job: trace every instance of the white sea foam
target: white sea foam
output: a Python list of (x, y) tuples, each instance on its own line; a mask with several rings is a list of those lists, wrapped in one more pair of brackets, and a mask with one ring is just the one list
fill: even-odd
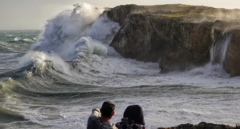
[(119, 24), (110, 20), (109, 19), (106, 15), (107, 14), (102, 14), (101, 17), (98, 18), (93, 24), (89, 32), (88, 33), (89, 36), (94, 38), (95, 39), (100, 41), (105, 44), (109, 45), (111, 42), (115, 34), (116, 34), (120, 27)]
[(90, 28), (94, 21), (98, 18), (102, 11), (102, 9), (99, 9), (92, 6), (88, 4), (83, 3), (81, 4), (76, 5), (76, 6), (73, 10), (73, 11), (68, 10), (61, 13), (54, 18), (48, 21), (48, 22), (45, 27), (44, 33), (39, 38), (37, 44), (33, 45), (31, 48), (35, 50), (48, 51), (50, 50), (56, 53), (65, 59), (67, 59), (66, 55), (70, 52), (71, 52), (76, 43), (81, 37), (85, 37)]
[(73, 51), (71, 52), (69, 57), (73, 57), (70, 59), (77, 59), (79, 57), (85, 57), (92, 54), (96, 54), (101, 56), (101, 55), (103, 56), (107, 54), (107, 48), (99, 42), (89, 37), (82, 37), (82, 38), (78, 40), (75, 44), (73, 48)]
[(20, 37), (16, 37), (15, 36), (14, 41), (18, 41), (22, 39)]
[(53, 65), (54, 69), (58, 71), (66, 74), (70, 74), (70, 72), (68, 64), (62, 60), (59, 56), (53, 53), (49, 52), (49, 53), (37, 51), (30, 51), (20, 59), (18, 66), (20, 68), (29, 64), (32, 63), (36, 66), (34, 67), (40, 67), (44, 68), (46, 64), (45, 60), (46, 61), (50, 61), (54, 62)]
[(34, 41), (32, 39), (26, 38), (23, 39), (19, 37), (16, 37), (12, 40), (16, 42), (20, 42), (33, 43)]
[(68, 10), (61, 13), (54, 18), (48, 21), (42, 34), (39, 38), (36, 44), (32, 45), (32, 50), (49, 51), (53, 52), (58, 55), (64, 60), (70, 61), (76, 59), (80, 56), (85, 56), (91, 54), (96, 54), (101, 56), (105, 56), (107, 54), (107, 50), (108, 46), (103, 43), (109, 44), (114, 34), (120, 26), (116, 23), (111, 21), (105, 16), (98, 17), (104, 10), (97, 8), (85, 3), (73, 5), (76, 7), (72, 11)]
[(32, 43), (34, 42), (32, 39), (26, 38), (22, 40), (25, 42)]

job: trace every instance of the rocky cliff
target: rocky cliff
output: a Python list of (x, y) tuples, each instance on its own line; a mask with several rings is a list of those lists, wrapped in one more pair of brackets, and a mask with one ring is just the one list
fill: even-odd
[[(104, 11), (111, 20), (119, 23), (121, 26), (120, 30), (118, 31), (110, 45), (125, 58), (130, 58), (144, 61), (159, 62), (159, 67), (161, 68), (161, 72), (167, 72), (176, 70), (181, 71), (189, 69), (193, 67), (200, 66), (210, 62), (215, 63), (222, 63), (225, 71), (231, 74), (232, 77), (240, 74), (240, 59), (239, 54), (240, 44), (239, 40), (240, 36), (239, 22), (240, 10), (236, 10), (218, 9), (210, 7), (181, 5), (165, 5), (149, 6), (125, 5), (124, 6), (120, 6)], [(227, 42), (227, 47), (224, 43)]]
[(240, 126), (236, 126), (236, 127), (226, 125), (216, 124), (202, 122), (197, 125), (189, 124), (182, 124), (175, 127), (171, 127), (165, 128), (163, 127), (157, 129), (240, 129)]

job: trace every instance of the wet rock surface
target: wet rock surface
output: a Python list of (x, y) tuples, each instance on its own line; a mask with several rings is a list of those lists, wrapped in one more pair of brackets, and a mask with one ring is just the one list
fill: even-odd
[(197, 125), (189, 124), (183, 124), (173, 127), (166, 127), (168, 128), (163, 127), (157, 128), (160, 129), (240, 129), (240, 126), (235, 126), (235, 127), (227, 125), (220, 124), (216, 124), (210, 123), (202, 122)]
[[(114, 49), (124, 57), (148, 62), (159, 62), (159, 66), (162, 72), (179, 71), (187, 70), (197, 66), (201, 66), (212, 61), (215, 63), (222, 63), (224, 70), (233, 76), (240, 75), (240, 60), (239, 51), (240, 47), (239, 36), (239, 30), (240, 23), (236, 17), (240, 15), (240, 10), (236, 10), (218, 9), (209, 7), (199, 6), (177, 5), (164, 5), (148, 6), (126, 5), (121, 5), (103, 12), (112, 20), (119, 23), (121, 27), (110, 44)], [(211, 49), (215, 47), (215, 45), (223, 44), (224, 41), (229, 42), (227, 48), (222, 48), (220, 54), (215, 54), (216, 56), (212, 57)], [(226, 38), (232, 37), (229, 41)], [(220, 11), (221, 15), (217, 16)], [(229, 17), (234, 15), (235, 17)], [(225, 47), (223, 45), (219, 47)]]

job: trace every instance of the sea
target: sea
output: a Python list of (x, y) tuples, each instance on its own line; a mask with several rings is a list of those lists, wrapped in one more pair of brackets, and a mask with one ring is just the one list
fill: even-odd
[[(106, 15), (101, 13), (105, 10), (85, 3), (75, 4), (72, 9), (61, 12), (56, 16), (47, 20), (45, 27), (41, 30), (0, 30), (0, 129), (7, 129), (85, 129), (87, 124), (87, 120), (93, 108), (100, 108), (104, 101), (111, 101), (116, 104), (115, 114), (111, 120), (114, 123), (119, 122), (123, 116), (123, 113), (127, 106), (132, 105), (139, 105), (143, 108), (144, 117), (147, 129), (156, 129), (159, 127), (169, 127), (186, 123), (197, 124), (201, 122), (206, 122), (218, 124), (225, 124), (233, 126), (240, 123), (240, 77), (231, 77), (223, 69), (221, 64), (215, 64), (210, 62), (204, 66), (181, 72), (160, 73), (159, 62), (143, 62), (132, 59), (125, 59), (110, 46), (111, 41), (120, 28), (119, 24), (108, 19)], [(224, 61), (224, 52), (220, 53)], [(226, 48), (227, 44), (222, 46)]]

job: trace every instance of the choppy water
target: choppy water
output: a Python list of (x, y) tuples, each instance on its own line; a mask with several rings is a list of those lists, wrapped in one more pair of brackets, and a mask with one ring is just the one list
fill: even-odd
[(158, 63), (146, 63), (123, 58), (119, 55), (108, 44), (120, 26), (104, 17), (97, 18), (103, 10), (97, 9), (87, 4), (81, 4), (72, 11), (64, 11), (55, 18), (50, 20), (42, 34), (38, 31), (0, 31), (0, 128), (23, 128), (28, 129), (39, 128), (62, 129), (68, 128), (75, 129), (79, 128), (84, 129), (92, 108), (100, 107), (103, 101), (110, 100), (116, 104), (116, 113), (111, 122), (116, 122), (120, 121), (124, 109), (129, 105), (134, 104), (138, 104), (143, 107), (147, 128), (152, 129), (162, 126), (172, 126), (185, 123), (191, 123), (196, 124), (203, 121), (224, 124), (234, 125), (240, 122), (240, 82), (239, 77), (230, 78), (222, 69), (221, 64), (215, 65), (208, 64), (208, 65), (185, 72), (174, 72), (166, 74), (159, 74)]

